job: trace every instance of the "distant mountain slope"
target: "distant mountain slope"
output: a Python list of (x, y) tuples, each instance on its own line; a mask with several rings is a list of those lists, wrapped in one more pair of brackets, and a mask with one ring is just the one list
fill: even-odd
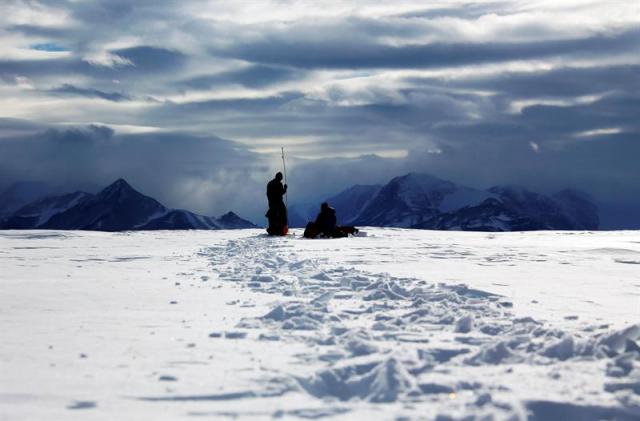
[(120, 179), (115, 182), (90, 199), (52, 217), (41, 228), (48, 229), (118, 231), (132, 229), (144, 225), (151, 220), (167, 213), (168, 209), (154, 199), (143, 195), (134, 189), (124, 179)]
[(600, 225), (600, 221), (598, 208), (594, 203), (593, 199), (583, 192), (573, 189), (566, 189), (556, 193), (552, 197), (560, 206), (563, 211), (574, 223), (575, 229), (588, 230), (597, 229)]
[(574, 230), (597, 229), (599, 224), (598, 211), (596, 206), (587, 195), (576, 190), (564, 190), (551, 196), (536, 193), (519, 186), (496, 186), (484, 191), (463, 186), (426, 174), (411, 173), (394, 179), (382, 187), (372, 186), (367, 191), (355, 186), (342, 192), (328, 200), (337, 210), (337, 214), (355, 215), (342, 221), (361, 226), (411, 227), (425, 229), (498, 231), (543, 230)]
[(86, 200), (90, 199), (93, 195), (83, 192), (77, 192), (56, 196), (47, 197), (33, 202), (22, 207), (8, 218), (4, 227), (6, 229), (27, 229), (40, 227), (47, 223), (54, 215), (61, 213), (73, 207)]
[(442, 213), (425, 222), (416, 225), (412, 228), (443, 230), (470, 231), (527, 231), (541, 229), (537, 222), (525, 215), (518, 214), (507, 207), (499, 200), (494, 198), (490, 198), (477, 205), (471, 206), (467, 206), (451, 212)]
[(2, 192), (0, 194), (0, 216), (13, 214), (16, 211), (27, 204), (50, 195), (54, 191), (52, 187), (45, 183), (28, 181), (15, 183)]
[(90, 230), (105, 231), (178, 229), (227, 229), (252, 228), (256, 226), (231, 212), (217, 218), (199, 215), (185, 210), (169, 209), (154, 199), (144, 195), (134, 189), (124, 179), (119, 179), (95, 195), (79, 192), (42, 199), (22, 207), (16, 212), (5, 218), (0, 227), (6, 229), (35, 229)]
[(434, 216), (438, 213), (437, 208), (445, 194), (454, 190), (454, 184), (423, 174), (408, 174), (393, 179), (378, 192), (362, 210), (353, 222), (357, 225), (410, 227)]
[(145, 223), (138, 226), (137, 229), (144, 230), (157, 230), (180, 229), (221, 229), (222, 227), (217, 224), (214, 218), (197, 215), (185, 210), (167, 210), (164, 214), (152, 219)]
[(360, 212), (378, 192), (382, 186), (378, 185), (355, 185), (333, 196), (318, 202), (310, 203), (296, 203), (291, 205), (288, 209), (288, 217), (289, 227), (294, 228), (305, 227), (308, 222), (315, 220), (320, 210), (320, 206), (322, 202), (327, 202), (333, 207), (337, 209), (337, 218), (338, 224), (343, 225), (349, 224), (358, 216)]
[(597, 229), (599, 225), (597, 206), (583, 193), (576, 190), (567, 189), (555, 194), (551, 197), (536, 193), (519, 186), (495, 186), (488, 190), (498, 196), (507, 209), (516, 214), (526, 216), (536, 223), (537, 229), (550, 230), (574, 230)]
[[(349, 224), (359, 216), (361, 212), (378, 193), (383, 186), (378, 185), (355, 185), (326, 200), (333, 207), (337, 209), (337, 218), (339, 224)], [(319, 206), (317, 206), (316, 213), (319, 212)]]
[(518, 186), (507, 185), (505, 186), (496, 186), (489, 189), (490, 192), (496, 194), (507, 209), (516, 214), (526, 216), (535, 221), (538, 229), (571, 229), (572, 223), (568, 215), (565, 215), (558, 203), (550, 197), (530, 191), (522, 187)]
[(185, 210), (170, 210), (165, 214), (160, 216), (137, 228), (140, 230), (154, 230), (197, 229), (233, 229), (256, 228), (254, 224), (241, 218), (231, 211), (217, 218), (199, 215)]
[(408, 227), (419, 225), (438, 215), (444, 210), (456, 209), (467, 205), (478, 203), (491, 196), (491, 194), (466, 187), (460, 187), (453, 183), (427, 174), (410, 173), (403, 176), (394, 178), (386, 185), (381, 188), (378, 192), (364, 207), (352, 222), (357, 225)]
[(242, 218), (233, 212), (229, 211), (216, 219), (216, 223), (224, 229), (236, 229), (257, 228), (257, 226), (251, 222)]

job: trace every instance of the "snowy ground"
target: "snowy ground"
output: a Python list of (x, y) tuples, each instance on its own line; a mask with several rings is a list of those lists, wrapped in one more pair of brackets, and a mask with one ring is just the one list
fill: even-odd
[(267, 238), (260, 230), (123, 233), (28, 231), (0, 231), (0, 420), (117, 419), (143, 420), (254, 417), (371, 419), (493, 417), (497, 419), (640, 419), (640, 232), (490, 234), (367, 228), (368, 237), (334, 240), (304, 240), (299, 237)]

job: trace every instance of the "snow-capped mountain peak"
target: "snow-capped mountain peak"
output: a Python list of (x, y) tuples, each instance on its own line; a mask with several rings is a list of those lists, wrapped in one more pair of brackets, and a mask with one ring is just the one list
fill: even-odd
[(110, 231), (172, 229), (231, 229), (256, 227), (252, 223), (243, 219), (232, 213), (226, 214), (220, 219), (196, 214), (185, 210), (169, 209), (156, 200), (137, 191), (125, 180), (120, 178), (95, 195), (79, 192), (47, 198), (30, 204), (0, 223), (1, 228), (26, 229), (36, 228)]
[(599, 224), (597, 208), (586, 195), (578, 191), (568, 189), (549, 197), (516, 185), (499, 185), (486, 190), (481, 190), (459, 185), (428, 174), (410, 173), (391, 180), (384, 186), (369, 190), (366, 195), (359, 195), (355, 186), (336, 195), (333, 200), (338, 214), (344, 209), (355, 217), (345, 222), (362, 226), (378, 226), (411, 227), (427, 229), (479, 230), (496, 231), (552, 229), (596, 229)]
[(240, 217), (232, 211), (230, 211), (217, 218), (217, 223), (222, 227), (226, 229), (243, 228), (255, 228), (256, 226)]
[(454, 183), (438, 178), (429, 174), (419, 173), (410, 173), (403, 176), (393, 178), (390, 182), (381, 188), (377, 193), (365, 206), (352, 223), (359, 225), (409, 227), (422, 223), (440, 213), (443, 205), (448, 197), (458, 193), (458, 197), (452, 202), (469, 202), (462, 197), (476, 191), (467, 187), (463, 190)]
[(133, 188), (126, 180), (120, 178), (105, 188), (97, 195), (100, 199), (105, 200), (112, 200), (117, 197), (120, 201), (133, 196), (144, 196)]
[(454, 183), (437, 178), (428, 174), (418, 173), (410, 173), (404, 176), (398, 177), (391, 180), (388, 186), (397, 189), (397, 197), (402, 200), (408, 206), (412, 208), (433, 207), (438, 207), (444, 197), (454, 191), (457, 187)]

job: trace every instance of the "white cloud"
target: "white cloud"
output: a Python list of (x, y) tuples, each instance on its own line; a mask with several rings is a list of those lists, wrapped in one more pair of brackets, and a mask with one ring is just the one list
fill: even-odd
[(532, 150), (537, 153), (538, 151), (539, 153), (540, 148), (539, 144), (535, 142), (531, 141), (530, 140), (529, 144)]
[(110, 67), (125, 66), (134, 65), (131, 61), (116, 54), (105, 51), (100, 51), (98, 52), (94, 52), (84, 55), (83, 59), (92, 65)]

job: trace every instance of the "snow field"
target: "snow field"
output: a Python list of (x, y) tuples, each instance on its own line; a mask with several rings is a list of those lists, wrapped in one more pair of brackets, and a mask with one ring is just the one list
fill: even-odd
[[(607, 414), (620, 418), (640, 416), (637, 410), (637, 392), (640, 372), (630, 362), (639, 358), (640, 323), (611, 332), (606, 325), (590, 326), (578, 331), (564, 330), (528, 317), (517, 317), (511, 312), (513, 303), (500, 296), (459, 285), (446, 285), (415, 278), (396, 277), (383, 273), (372, 273), (345, 267), (334, 267), (329, 259), (304, 258), (296, 253), (295, 240), (284, 241), (262, 238), (268, 247), (252, 247), (260, 238), (231, 241), (224, 249), (205, 249), (221, 279), (241, 283), (247, 278), (246, 288), (288, 298), (262, 317), (243, 321), (240, 326), (249, 329), (269, 329), (283, 342), (302, 342), (313, 348), (312, 354), (299, 356), (310, 366), (320, 366), (311, 373), (292, 374), (298, 385), (287, 384), (283, 390), (303, 391), (310, 395), (337, 403), (357, 400), (375, 403), (388, 402), (404, 403), (394, 409), (395, 414), (437, 416), (518, 419), (567, 414), (582, 418), (590, 413)], [(577, 365), (591, 375), (582, 376), (571, 373)], [(596, 374), (602, 370), (603, 360), (608, 368), (605, 376)], [(602, 394), (603, 389), (620, 393)], [(589, 395), (589, 406), (581, 403)], [(240, 266), (239, 261), (256, 263)], [(523, 376), (528, 380), (522, 388)]]
[[(396, 418), (447, 419), (640, 419), (640, 336), (637, 265), (628, 262), (640, 256), (640, 233), (599, 233), (568, 236), (562, 233), (479, 234), (380, 229), (368, 229), (368, 237), (339, 240), (305, 240), (298, 237), (270, 238), (255, 230), (232, 232), (164, 232), (120, 234), (9, 231), (0, 237), (2, 267), (10, 269), (0, 274), (0, 292), (5, 301), (0, 324), (7, 336), (0, 347), (0, 419), (168, 419), (200, 417)], [(566, 283), (556, 288), (581, 305), (562, 309), (558, 299), (551, 297), (557, 275)], [(603, 290), (615, 298), (597, 296)]]

